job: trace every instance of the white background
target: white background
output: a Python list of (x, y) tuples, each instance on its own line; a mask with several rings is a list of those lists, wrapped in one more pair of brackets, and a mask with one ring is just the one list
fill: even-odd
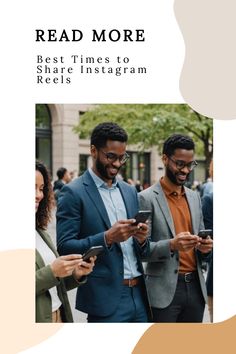
[[(30, 248), (34, 248), (34, 171), (34, 137), (35, 103), (182, 103), (183, 99), (179, 90), (179, 79), (184, 58), (184, 42), (175, 18), (173, 8), (174, 0), (126, 1), (113, 2), (108, 0), (92, 1), (41, 1), (37, 3), (24, 0), (20, 2), (8, 1), (4, 6), (4, 12), (1, 11), (1, 82), (2, 92), (0, 141), (1, 165), (1, 250)], [(214, 211), (215, 223), (214, 238), (215, 242), (214, 275), (214, 283), (215, 321), (222, 321), (236, 314), (235, 263), (235, 188), (233, 183), (236, 175), (235, 166), (235, 142), (236, 120), (232, 121), (215, 121), (214, 144)], [(148, 73), (145, 77), (85, 76), (73, 81), (73, 85), (62, 85), (36, 86), (35, 81), (36, 54), (49, 56), (79, 54), (90, 56), (127, 56), (137, 65), (148, 67)], [(107, 325), (67, 324), (57, 334), (36, 347), (30, 349), (25, 353), (43, 353), (56, 348), (58, 353), (71, 350), (76, 351), (75, 342), (79, 350), (100, 351), (104, 353), (129, 353), (149, 324), (133, 325)], [(93, 28), (100, 29), (141, 28), (145, 30), (146, 41), (142, 43), (92, 43), (90, 33)], [(35, 28), (49, 28), (64, 29), (78, 28), (84, 32), (84, 39), (77, 43), (35, 43)], [(23, 228), (25, 232), (19, 233), (19, 225)]]

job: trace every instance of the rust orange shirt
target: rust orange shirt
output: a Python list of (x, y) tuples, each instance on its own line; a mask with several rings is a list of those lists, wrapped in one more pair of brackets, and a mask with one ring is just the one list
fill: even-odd
[[(189, 208), (184, 189), (183, 186), (181, 190), (175, 185), (170, 182), (166, 177), (162, 177), (160, 181), (163, 190), (168, 203), (169, 208), (171, 212), (175, 230), (175, 235), (179, 234), (180, 232), (184, 232), (189, 231), (192, 235), (192, 229), (191, 216)], [(179, 251), (179, 272), (183, 273), (195, 271), (196, 269), (196, 261), (194, 249), (186, 252)]]

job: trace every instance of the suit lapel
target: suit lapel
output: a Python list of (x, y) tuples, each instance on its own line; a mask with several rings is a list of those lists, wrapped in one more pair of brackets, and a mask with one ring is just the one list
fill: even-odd
[(93, 180), (88, 171), (86, 171), (82, 177), (83, 179), (83, 183), (88, 194), (90, 198), (94, 204), (97, 210), (104, 222), (107, 228), (109, 229), (111, 226), (110, 222), (105, 206), (96, 186)]
[(169, 207), (163, 191), (161, 187), (160, 182), (158, 182), (155, 186), (154, 191), (157, 201), (162, 212), (171, 231), (173, 238), (175, 235), (175, 230), (173, 221)]

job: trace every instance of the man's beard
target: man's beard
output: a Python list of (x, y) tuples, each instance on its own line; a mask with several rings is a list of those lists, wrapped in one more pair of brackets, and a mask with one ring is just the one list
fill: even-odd
[[(104, 165), (98, 158), (95, 163), (96, 165), (96, 169), (102, 178), (110, 180), (112, 180), (116, 177), (115, 176), (113, 177), (109, 176), (109, 174), (107, 172), (107, 167), (110, 165)], [(117, 168), (117, 173), (119, 172), (119, 168)]]
[[(189, 174), (185, 174), (180, 172), (174, 173), (170, 170), (168, 166), (166, 168), (166, 175), (171, 182), (176, 185), (181, 186), (185, 184), (188, 180), (189, 178)], [(186, 179), (183, 181), (181, 181), (177, 180), (176, 173), (178, 176), (178, 174), (182, 174), (186, 176)]]

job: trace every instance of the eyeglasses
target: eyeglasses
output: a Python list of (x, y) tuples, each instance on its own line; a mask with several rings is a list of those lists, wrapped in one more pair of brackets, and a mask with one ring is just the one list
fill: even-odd
[(168, 157), (174, 164), (175, 162), (176, 167), (178, 170), (182, 170), (183, 168), (187, 167), (189, 171), (191, 171), (197, 166), (197, 162), (196, 161), (192, 161), (188, 163), (183, 162), (185, 161), (180, 160), (176, 160), (172, 159), (169, 155)]
[(120, 163), (123, 164), (130, 158), (130, 155), (127, 153), (123, 154), (125, 155), (120, 155), (120, 156), (116, 154), (109, 152), (107, 153), (102, 150), (100, 150), (106, 157), (108, 161), (113, 163), (114, 162), (118, 160), (119, 160)]

